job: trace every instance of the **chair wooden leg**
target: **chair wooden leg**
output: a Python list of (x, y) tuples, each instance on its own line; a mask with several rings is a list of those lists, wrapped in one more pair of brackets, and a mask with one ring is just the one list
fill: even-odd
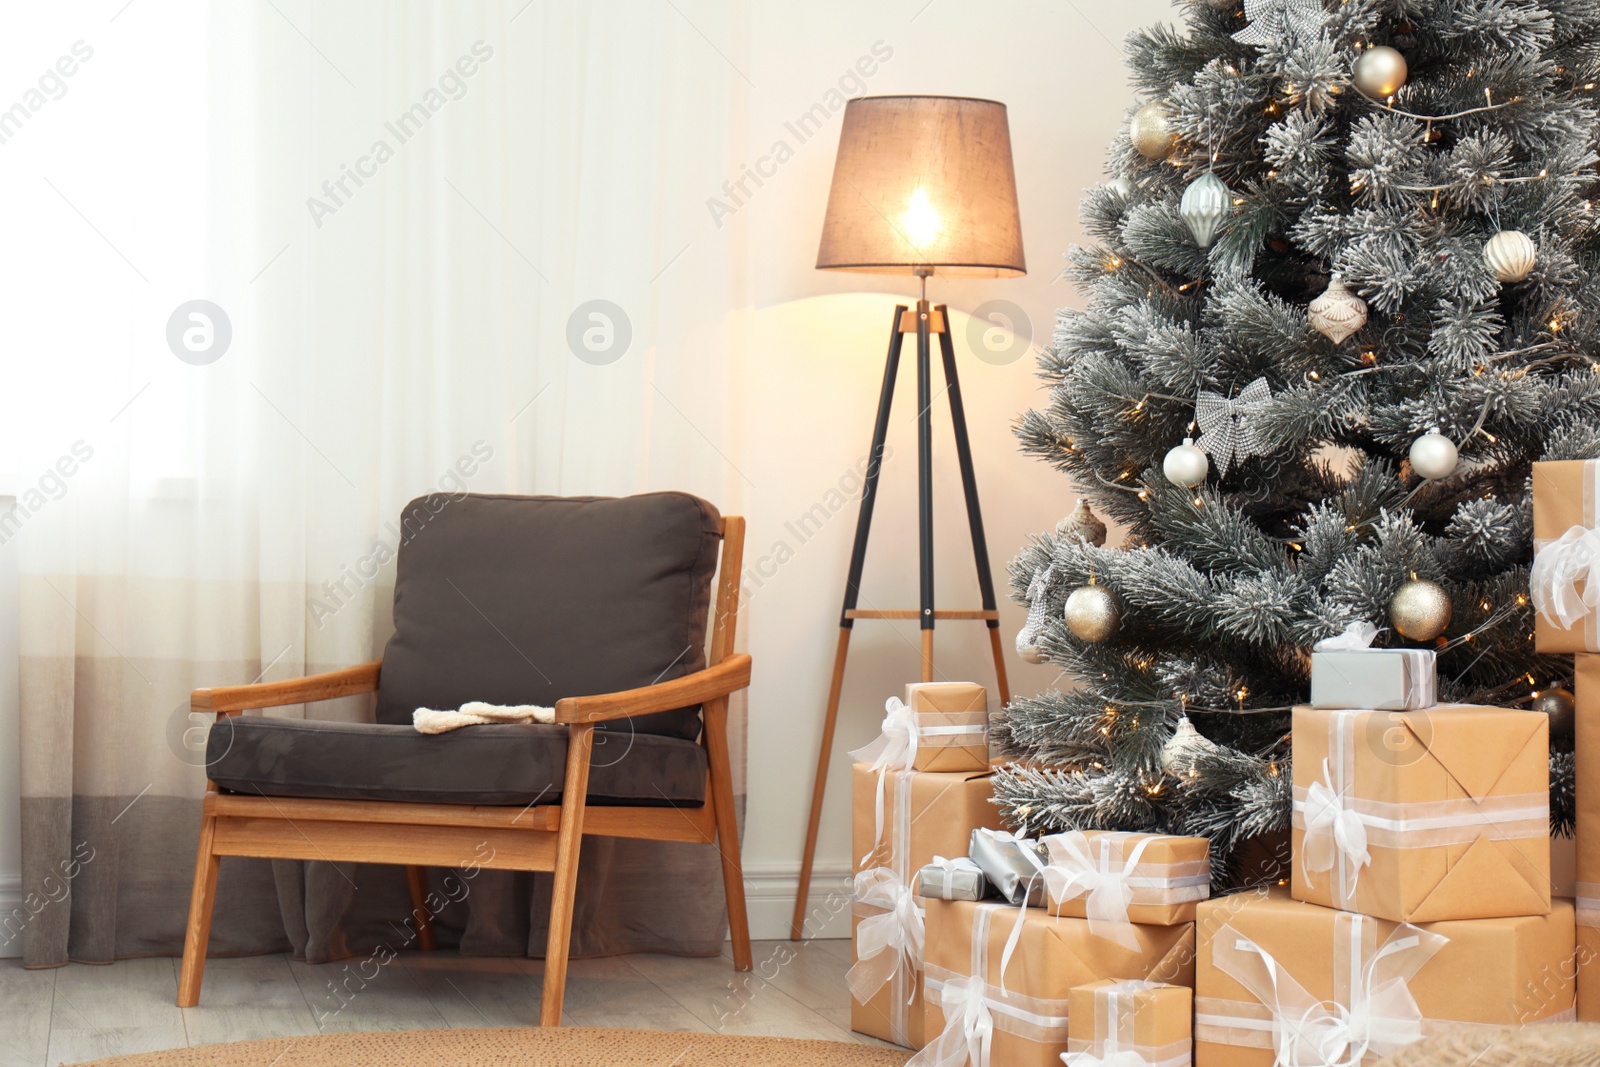
[(753, 965), (739, 840), (727, 732), (727, 697), (721, 697), (706, 703), (703, 710), (705, 737), (709, 763), (711, 795), (707, 800), (712, 803), (722, 868), (730, 935), (736, 971), (750, 971)]
[(215, 816), (208, 811), (203, 817), (200, 837), (178, 990), (177, 1006), (192, 1007), (198, 1003), (205, 963), (220, 863), (220, 857), (214, 854)]
[(423, 951), (432, 951), (437, 947), (432, 921), (432, 916), (426, 904), (426, 884), (424, 867), (408, 864), (405, 868), (409, 895), (412, 908), (412, 918), (416, 924), (418, 948)]
[(561, 1021), (575, 899), (575, 884), (581, 844), (594, 726), (585, 723), (569, 725), (569, 740), (553, 880), (552, 899), (543, 981), (540, 1026), (559, 1026)]

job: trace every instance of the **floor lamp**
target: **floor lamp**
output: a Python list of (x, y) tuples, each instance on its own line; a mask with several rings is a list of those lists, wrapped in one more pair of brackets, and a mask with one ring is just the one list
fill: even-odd
[[(987, 625), (1002, 704), (1009, 701), (995, 592), (987, 551), (947, 309), (927, 302), (927, 278), (932, 275), (999, 277), (1025, 274), (1006, 107), (990, 100), (931, 96), (883, 96), (852, 99), (846, 107), (817, 261), (817, 269), (914, 275), (922, 287), (915, 310), (896, 306), (846, 585), (791, 932), (798, 941), (803, 930), (825, 788), (853, 623), (859, 619), (918, 619), (921, 629), (921, 679), (933, 680), (933, 631), (938, 620), (978, 620)], [(913, 333), (916, 338), (920, 599), (918, 609), (863, 610), (856, 607), (903, 340)], [(982, 602), (981, 610), (938, 609), (934, 604), (932, 487), (932, 340), (937, 335)]]

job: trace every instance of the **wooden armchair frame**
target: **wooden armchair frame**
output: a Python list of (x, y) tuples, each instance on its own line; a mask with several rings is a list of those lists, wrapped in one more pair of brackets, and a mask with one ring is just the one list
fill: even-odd
[[(208, 781), (177, 1000), (179, 1007), (198, 1004), (221, 857), (235, 856), (405, 864), (420, 948), (433, 948), (431, 920), (423, 900), (422, 867), (478, 867), (553, 872), (554, 881), (539, 1025), (560, 1025), (568, 964), (579, 850), (583, 834), (719, 845), (735, 970), (749, 971), (752, 963), (727, 733), (728, 698), (750, 684), (751, 656), (734, 652), (745, 523), (741, 516), (722, 518), (723, 543), (707, 669), (674, 680), (622, 692), (561, 699), (554, 715), (569, 731), (561, 804), (510, 807), (232, 795)], [(590, 806), (585, 802), (596, 723), (696, 705), (702, 706), (702, 743), (708, 756), (708, 787), (701, 808)], [(382, 664), (378, 661), (304, 678), (193, 691), (190, 708), (228, 718), (246, 710), (319, 701), (376, 691)]]

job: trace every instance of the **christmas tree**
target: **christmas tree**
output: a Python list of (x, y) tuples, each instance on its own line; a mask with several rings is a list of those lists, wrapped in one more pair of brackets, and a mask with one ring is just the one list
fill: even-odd
[(1130, 37), (1131, 68), (1143, 102), (1111, 149), (1110, 182), (1087, 193), (1081, 210), (1096, 245), (1069, 252), (1069, 273), (1087, 297), (1087, 309), (1064, 311), (1040, 364), (1049, 403), (1018, 420), (1023, 448), (1066, 473), (1097, 510), (1127, 531), (1120, 548), (1097, 547), (1085, 513), (1032, 541), (1011, 564), (1013, 590), (1032, 610), (1017, 645), (1078, 677), (1079, 687), (1012, 701), (998, 727), (1012, 764), (996, 775), (996, 797), (1010, 820), (1032, 833), (1076, 826), (1210, 836), (1218, 881), (1240, 880), (1239, 845), (1289, 828), (1289, 708), (1307, 699), (1311, 644), (1363, 621), (1382, 628), (1373, 647), (1436, 647), (1440, 701), (1535, 707), (1552, 715), (1552, 830), (1569, 833), (1571, 814), (1571, 658), (1535, 655), (1527, 583), (1532, 556), (1530, 463), (1600, 456), (1600, 271), (1595, 145), (1600, 56), (1600, 2), (1584, 0), (1297, 0), (1189, 1), (1186, 32), (1161, 26)]

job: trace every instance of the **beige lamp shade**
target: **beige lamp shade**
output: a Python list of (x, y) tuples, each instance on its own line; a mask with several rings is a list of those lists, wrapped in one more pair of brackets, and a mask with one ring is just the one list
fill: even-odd
[(927, 273), (993, 277), (1026, 273), (1005, 104), (981, 99), (928, 96), (881, 96), (852, 99), (846, 106), (816, 267), (820, 269), (886, 273)]

